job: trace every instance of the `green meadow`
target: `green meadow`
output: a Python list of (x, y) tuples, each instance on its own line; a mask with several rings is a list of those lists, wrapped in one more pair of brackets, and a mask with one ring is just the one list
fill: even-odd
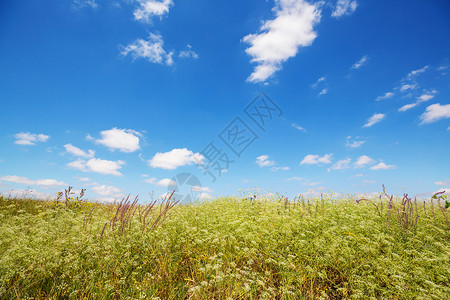
[(172, 200), (143, 202), (132, 199), (124, 200), (119, 204), (98, 204), (63, 195), (51, 202), (0, 196), (0, 299), (316, 299), (449, 299), (450, 287), (449, 207), (442, 195), (423, 201), (381, 193), (381, 197), (367, 198), (352, 196), (336, 198), (327, 197), (290, 199), (274, 196), (263, 196), (253, 199), (235, 196), (184, 205)]

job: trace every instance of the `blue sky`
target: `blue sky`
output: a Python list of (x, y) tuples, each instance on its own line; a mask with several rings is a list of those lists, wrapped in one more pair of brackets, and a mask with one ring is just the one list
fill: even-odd
[[(24, 1), (0, 3), (0, 191), (5, 194), (19, 194), (27, 190), (37, 197), (44, 197), (71, 185), (77, 190), (86, 188), (89, 199), (106, 201), (132, 194), (148, 200), (150, 192), (157, 197), (174, 188), (174, 178), (181, 173), (194, 174), (201, 184), (180, 184), (180, 195), (192, 192), (202, 198), (236, 194), (241, 191), (277, 192), (291, 197), (296, 194), (317, 195), (323, 192), (350, 193), (379, 193), (382, 183), (394, 194), (406, 193), (423, 197), (441, 189), (450, 189), (450, 38), (450, 4), (446, 1), (369, 1), (355, 0), (322, 1), (284, 0), (271, 1), (83, 0)], [(256, 124), (264, 118), (264, 127)]]

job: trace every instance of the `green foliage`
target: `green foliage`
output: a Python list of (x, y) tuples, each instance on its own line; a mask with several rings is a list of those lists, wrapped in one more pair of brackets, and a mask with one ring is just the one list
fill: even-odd
[(0, 298), (117, 299), (322, 299), (352, 298), (371, 299), (427, 298), (446, 299), (450, 293), (450, 254), (447, 212), (440, 202), (439, 195), (426, 203), (386, 196), (380, 199), (314, 199), (301, 199), (291, 202), (288, 198), (264, 197), (250, 200), (237, 197), (219, 198), (212, 201), (188, 205), (176, 205), (171, 201), (138, 206), (137, 201), (124, 201), (119, 205), (96, 204), (85, 201), (44, 202), (40, 201), (0, 198)]

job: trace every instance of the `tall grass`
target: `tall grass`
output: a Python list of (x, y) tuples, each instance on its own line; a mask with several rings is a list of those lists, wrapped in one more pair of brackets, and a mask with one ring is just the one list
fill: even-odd
[(347, 298), (382, 299), (425, 298), (446, 299), (450, 293), (450, 257), (448, 211), (442, 205), (440, 195), (422, 204), (408, 197), (397, 198), (384, 193), (381, 198), (299, 198), (292, 201), (286, 198), (264, 197), (249, 200), (241, 197), (228, 197), (191, 205), (180, 205), (168, 197), (163, 203), (152, 202), (141, 206), (137, 200), (124, 199), (119, 205), (95, 204), (83, 201), (45, 202), (0, 197), (0, 298), (123, 299), (336, 299)]

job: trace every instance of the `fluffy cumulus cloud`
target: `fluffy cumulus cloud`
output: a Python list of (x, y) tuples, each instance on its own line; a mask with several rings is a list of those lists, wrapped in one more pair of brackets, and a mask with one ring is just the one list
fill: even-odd
[(249, 34), (243, 38), (243, 42), (251, 45), (246, 49), (246, 53), (252, 57), (252, 62), (257, 63), (253, 72), (249, 77), (247, 81), (254, 82), (264, 82), (277, 71), (281, 69), (281, 64), (288, 59), (296, 56), (300, 47), (310, 46), (318, 35), (314, 30), (314, 26), (320, 22), (320, 18), (321, 12), (319, 8), (320, 3), (311, 4), (303, 0), (275, 0), (276, 5), (273, 10), (276, 16), (275, 19), (265, 21), (260, 28), (260, 32), (256, 34)]
[(86, 172), (94, 172), (102, 174), (112, 175), (119, 176), (123, 176), (119, 171), (126, 162), (120, 161), (122, 160), (116, 161), (105, 160), (94, 158), (87, 161), (81, 159), (68, 163), (67, 166), (76, 169)]
[(366, 155), (363, 155), (359, 157), (355, 163), (355, 167), (360, 168), (360, 167), (364, 167), (374, 162), (374, 160), (373, 159)]
[(269, 156), (267, 155), (262, 155), (256, 158), (256, 165), (257, 163), (260, 167), (271, 166), (275, 165), (275, 162), (271, 160), (269, 160)]
[(174, 5), (172, 0), (164, 0), (160, 1), (150, 0), (138, 0), (139, 6), (133, 13), (136, 20), (147, 22), (151, 22), (151, 17), (157, 16), (161, 17), (169, 12), (170, 7)]
[(397, 167), (394, 165), (389, 165), (383, 162), (381, 162), (375, 165), (370, 168), (372, 170), (385, 170), (394, 169)]
[(97, 143), (103, 145), (107, 147), (111, 150), (117, 150), (128, 153), (136, 151), (140, 148), (139, 143), (141, 134), (140, 133), (130, 129), (123, 129), (113, 128), (113, 129), (102, 131), (100, 133), (102, 138), (95, 141)]
[(316, 155), (309, 154), (308, 156), (307, 154), (301, 162), (300, 165), (308, 164), (311, 165), (323, 164), (327, 164), (331, 163), (332, 155), (333, 154), (326, 154), (322, 156), (316, 154)]
[(157, 184), (157, 185), (166, 187), (175, 186), (177, 185), (175, 181), (171, 179), (167, 178), (163, 179), (162, 179), (155, 183)]
[(33, 180), (26, 177), (24, 177), (13, 175), (8, 175), (6, 176), (2, 176), (0, 177), (0, 181), (4, 181), (27, 185), (34, 186), (34, 185), (44, 187), (63, 186), (67, 186), (68, 184), (64, 182), (53, 179), (41, 179)]
[(449, 118), (450, 118), (450, 104), (442, 105), (440, 103), (436, 103), (431, 105), (427, 107), (425, 112), (420, 116), (421, 120), (421, 124), (423, 124), (432, 123), (442, 119)]
[(84, 151), (76, 147), (71, 144), (65, 144), (64, 147), (68, 153), (72, 154), (73, 155), (86, 158), (90, 158), (94, 157), (95, 153), (96, 152), (92, 150)]
[(171, 65), (173, 64), (173, 56), (174, 52), (169, 50), (169, 52), (164, 49), (164, 43), (161, 35), (150, 33), (150, 34), (147, 40), (143, 39), (137, 39), (132, 43), (125, 46), (120, 45), (121, 55), (126, 56), (129, 54), (133, 57), (133, 60), (140, 58), (146, 59), (148, 61), (152, 63)]
[(385, 118), (385, 115), (380, 113), (376, 113), (370, 117), (364, 125), (363, 127), (370, 127), (381, 121)]
[(357, 1), (345, 0), (338, 0), (335, 8), (333, 12), (332, 11), (332, 16), (336, 18), (339, 18), (343, 16), (352, 14), (356, 9), (358, 5)]
[(202, 164), (204, 157), (198, 153), (194, 153), (186, 148), (180, 149), (174, 149), (168, 152), (162, 153), (159, 152), (155, 154), (153, 158), (148, 162), (151, 167), (172, 170), (182, 166), (195, 164)]
[[(103, 196), (110, 196), (116, 194), (118, 194), (122, 192), (122, 190), (118, 188), (113, 186), (103, 185), (99, 185), (91, 188), (92, 191), (97, 194)], [(122, 196), (121, 193), (119, 197)]]
[(23, 132), (15, 134), (15, 139), (17, 140), (13, 143), (20, 145), (36, 145), (37, 142), (47, 142), (50, 137), (50, 136), (43, 134), (35, 134), (27, 132)]
[(370, 58), (366, 55), (364, 55), (360, 60), (353, 64), (351, 68), (354, 69), (359, 69), (363, 66), (366, 65), (369, 59)]

